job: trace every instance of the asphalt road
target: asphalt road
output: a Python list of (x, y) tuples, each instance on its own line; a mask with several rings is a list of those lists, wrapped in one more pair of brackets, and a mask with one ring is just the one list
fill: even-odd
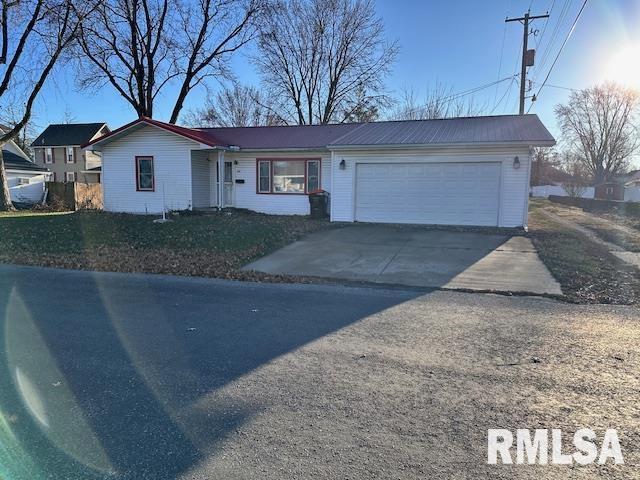
[[(640, 433), (640, 333), (638, 309), (621, 307), (576, 306), (539, 298), (329, 286), (268, 285), (158, 276), (81, 272), (0, 265), (0, 478), (6, 480), (50, 478), (185, 479), (488, 478), (633, 478), (638, 470)], [(486, 428), (561, 428), (569, 434), (582, 426), (619, 429), (626, 464), (582, 467), (486, 466)]]

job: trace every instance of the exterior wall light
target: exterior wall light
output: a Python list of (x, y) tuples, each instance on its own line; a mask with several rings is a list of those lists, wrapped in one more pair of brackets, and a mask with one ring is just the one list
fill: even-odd
[(342, 159), (339, 164), (339, 168), (342, 170), (345, 170), (346, 168), (346, 163), (344, 159)]
[(513, 168), (515, 169), (519, 169), (521, 165), (520, 161), (518, 156), (517, 155), (514, 159), (513, 164)]

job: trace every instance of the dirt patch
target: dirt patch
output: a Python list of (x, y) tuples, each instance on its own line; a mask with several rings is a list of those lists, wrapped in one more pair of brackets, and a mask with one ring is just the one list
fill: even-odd
[[(545, 206), (537, 203), (529, 215), (530, 236), (540, 257), (552, 274), (561, 285), (566, 298), (574, 302), (585, 303), (637, 304), (640, 300), (640, 271), (612, 254), (606, 245), (575, 229), (569, 224), (544, 215)], [(555, 214), (559, 207), (548, 209)]]
[(603, 240), (618, 246), (622, 249), (634, 252), (640, 252), (640, 230), (634, 227), (639, 220), (612, 213), (599, 213), (585, 212), (580, 208), (561, 205), (559, 204), (550, 204), (544, 206), (545, 210), (549, 211), (560, 217), (590, 230)]

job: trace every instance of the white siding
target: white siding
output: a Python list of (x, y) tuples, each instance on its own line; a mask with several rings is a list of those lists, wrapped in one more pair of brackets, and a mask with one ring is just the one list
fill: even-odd
[[(11, 200), (15, 202), (20, 202), (30, 204), (39, 202), (43, 200), (45, 185), (45, 176), (42, 174), (22, 173), (7, 171), (7, 178)], [(26, 179), (30, 183), (21, 183), (20, 179)]]
[[(355, 173), (357, 163), (380, 163), (463, 162), (467, 163), (480, 162), (501, 162), (501, 179), (499, 211), (499, 226), (510, 227), (518, 227), (526, 224), (526, 210), (528, 205), (529, 155), (528, 148), (489, 149), (441, 150), (414, 149), (405, 151), (391, 150), (370, 150), (334, 152), (333, 172), (333, 189), (331, 197), (331, 220), (351, 222), (355, 219)], [(519, 169), (512, 168), (515, 155), (519, 157), (521, 165)], [(345, 169), (341, 170), (338, 164), (345, 159)]]
[[(163, 209), (163, 187), (166, 208), (170, 210), (188, 209), (192, 207), (191, 170), (191, 149), (198, 148), (198, 144), (176, 135), (151, 126), (146, 126), (123, 137), (105, 145), (102, 152), (102, 178), (104, 194), (104, 209), (108, 211), (136, 213), (160, 213)], [(136, 171), (135, 156), (154, 156), (155, 191), (151, 192), (146, 191), (140, 192), (136, 191)]]
[[(524, 152), (517, 152), (502, 157), (502, 181), (501, 198), (500, 221), (499, 226), (506, 227), (521, 227), (527, 225), (529, 184), (530, 176), (530, 154), (526, 151)], [(516, 169), (513, 167), (514, 157), (517, 155), (520, 161), (520, 168)]]
[[(2, 146), (2, 150), (6, 150), (19, 156), (26, 159), (30, 160), (28, 156), (25, 152), (24, 152), (16, 145), (14, 141), (11, 140), (7, 142)], [(1, 133), (3, 131), (1, 130), (0, 130)]]
[(208, 207), (211, 206), (210, 195), (211, 189), (211, 185), (210, 181), (211, 175), (209, 157), (209, 152), (204, 150), (192, 152), (192, 170), (191, 174), (192, 180), (192, 204), (194, 208)]
[(307, 195), (285, 194), (256, 194), (256, 164), (257, 158), (321, 158), (321, 188), (330, 192), (331, 184), (331, 158), (329, 152), (310, 152), (264, 153), (260, 154), (252, 153), (235, 153), (225, 152), (225, 161), (238, 161), (237, 165), (234, 164), (234, 180), (244, 180), (243, 184), (234, 183), (234, 207), (243, 208), (270, 214), (294, 214), (305, 215), (309, 214), (309, 203)]

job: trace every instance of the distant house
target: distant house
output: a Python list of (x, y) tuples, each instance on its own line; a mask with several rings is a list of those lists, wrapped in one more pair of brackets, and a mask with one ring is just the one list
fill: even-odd
[[(26, 153), (13, 141), (9, 141), (3, 146), (2, 153), (9, 187), (9, 191), (12, 202), (31, 204), (39, 202), (43, 199), (45, 186), (45, 182), (50, 175), (46, 168), (38, 165), (31, 161)], [(7, 128), (0, 126), (0, 133)]]
[(608, 181), (595, 185), (594, 189), (595, 191), (595, 199), (608, 200), (624, 201), (624, 191), (625, 189), (624, 184), (618, 181)]
[(235, 207), (271, 214), (309, 214), (308, 194), (318, 189), (328, 191), (331, 221), (499, 226), (518, 227), (527, 225), (528, 199), (532, 146), (554, 146), (555, 141), (536, 115), (504, 115), (499, 116), (321, 125), (221, 128), (187, 128), (147, 118), (141, 118), (87, 144), (85, 148), (102, 152), (104, 207), (107, 211), (137, 213), (156, 213), (168, 210)]
[(31, 145), (34, 150), (34, 157), (37, 164), (48, 169), (52, 172), (52, 181), (61, 182), (101, 183), (102, 158), (99, 152), (83, 151), (80, 146), (96, 139), (110, 131), (106, 123), (86, 123), (82, 124), (53, 124), (48, 126), (36, 139)]

